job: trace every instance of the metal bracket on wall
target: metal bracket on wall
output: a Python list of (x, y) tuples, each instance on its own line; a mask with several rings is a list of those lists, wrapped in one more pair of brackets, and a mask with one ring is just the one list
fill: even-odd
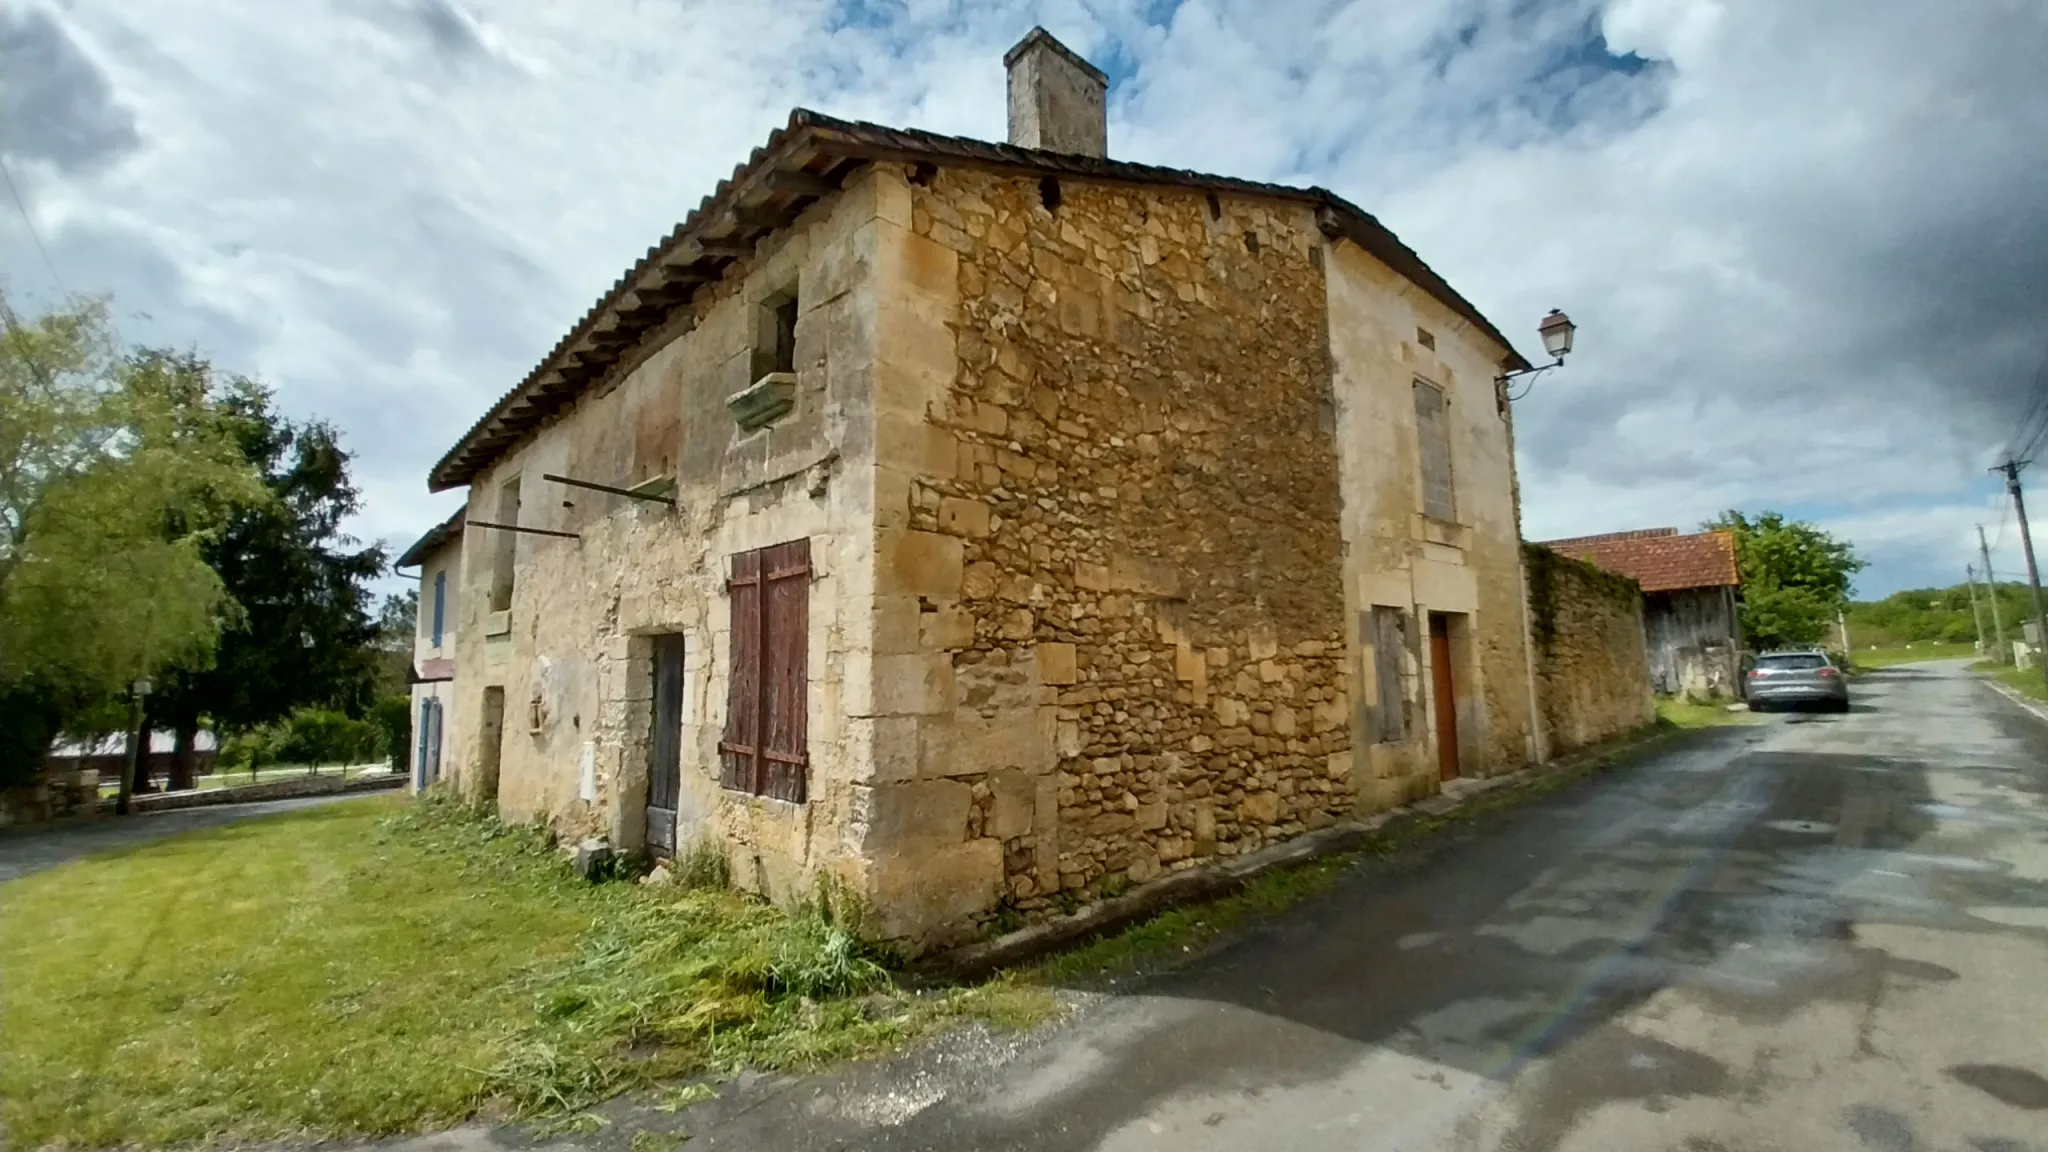
[(501, 530), (519, 533), (580, 540), (580, 534), (520, 525), (512, 525), (472, 520), (465, 520), (465, 527)]
[(542, 479), (566, 485), (654, 503), (664, 504), (672, 509), (677, 507), (675, 499), (671, 496), (615, 486), (553, 474), (543, 473)]

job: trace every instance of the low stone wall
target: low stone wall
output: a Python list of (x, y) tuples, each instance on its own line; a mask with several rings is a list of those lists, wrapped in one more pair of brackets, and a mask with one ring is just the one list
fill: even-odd
[[(308, 776), (234, 787), (131, 796), (131, 812), (148, 812), (265, 801), (352, 792), (394, 789), (406, 784), (407, 777), (402, 771), (344, 778), (337, 774)], [(112, 812), (113, 801), (105, 798), (100, 805), (102, 811)]]
[(1643, 597), (1637, 582), (1529, 543), (1524, 548), (1539, 707), (1550, 754), (1561, 755), (1653, 722), (1655, 717), (1643, 617)]
[(51, 771), (38, 783), (0, 791), (0, 826), (36, 823), (96, 814), (95, 801), (98, 794), (99, 776), (97, 771), (87, 769), (82, 771)]

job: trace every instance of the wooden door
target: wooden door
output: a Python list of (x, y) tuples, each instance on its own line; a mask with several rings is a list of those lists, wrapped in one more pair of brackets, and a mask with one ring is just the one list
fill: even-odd
[(1430, 659), (1432, 678), (1432, 700), (1441, 780), (1456, 779), (1460, 775), (1456, 711), (1456, 695), (1452, 663), (1452, 649), (1448, 619), (1445, 615), (1432, 613), (1430, 617)]
[(650, 736), (649, 795), (646, 816), (646, 842), (651, 852), (663, 856), (673, 855), (676, 845), (677, 810), (680, 790), (681, 727), (683, 690), (684, 637), (679, 633), (654, 637), (653, 689), (654, 693), (652, 728)]

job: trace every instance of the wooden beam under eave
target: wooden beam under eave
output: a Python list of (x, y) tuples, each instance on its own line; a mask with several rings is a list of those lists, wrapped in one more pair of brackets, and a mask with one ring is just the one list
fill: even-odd
[(825, 177), (799, 170), (775, 170), (767, 174), (766, 186), (774, 191), (816, 198), (821, 198), (838, 190), (838, 185)]
[(723, 239), (699, 239), (691, 242), (692, 246), (705, 257), (733, 259), (751, 259), (755, 253), (755, 242), (733, 238)]
[(730, 213), (732, 220), (742, 228), (751, 228), (773, 231), (787, 226), (800, 216), (800, 210), (786, 205), (737, 205)]

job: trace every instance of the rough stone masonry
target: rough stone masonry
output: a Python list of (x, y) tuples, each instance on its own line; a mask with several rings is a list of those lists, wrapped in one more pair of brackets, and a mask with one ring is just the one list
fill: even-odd
[[(1502, 335), (1375, 220), (1332, 195), (1104, 160), (1101, 104), (1030, 90), (1050, 77), (1072, 88), (1099, 75), (1039, 31), (1012, 54), (1013, 97), (1035, 110), (1038, 151), (849, 123), (802, 112), (649, 255), (434, 470), (435, 485), (468, 487), (445, 780), (514, 818), (545, 817), (566, 834), (724, 853), (738, 882), (775, 898), (809, 898), (825, 880), (868, 905), (872, 930), (915, 951), (1062, 909), (1149, 879), (1432, 794), (1446, 778), (1517, 770), (1543, 753), (1503, 366), (1523, 363)], [(743, 555), (802, 546), (808, 566), (779, 586), (780, 648), (735, 592)], [(720, 769), (749, 738), (730, 722), (770, 707), (779, 786), (763, 791)], [(673, 506), (559, 487), (558, 474), (668, 493)], [(568, 534), (514, 538), (480, 520)], [(684, 653), (668, 682), (656, 672), (656, 651)]]

